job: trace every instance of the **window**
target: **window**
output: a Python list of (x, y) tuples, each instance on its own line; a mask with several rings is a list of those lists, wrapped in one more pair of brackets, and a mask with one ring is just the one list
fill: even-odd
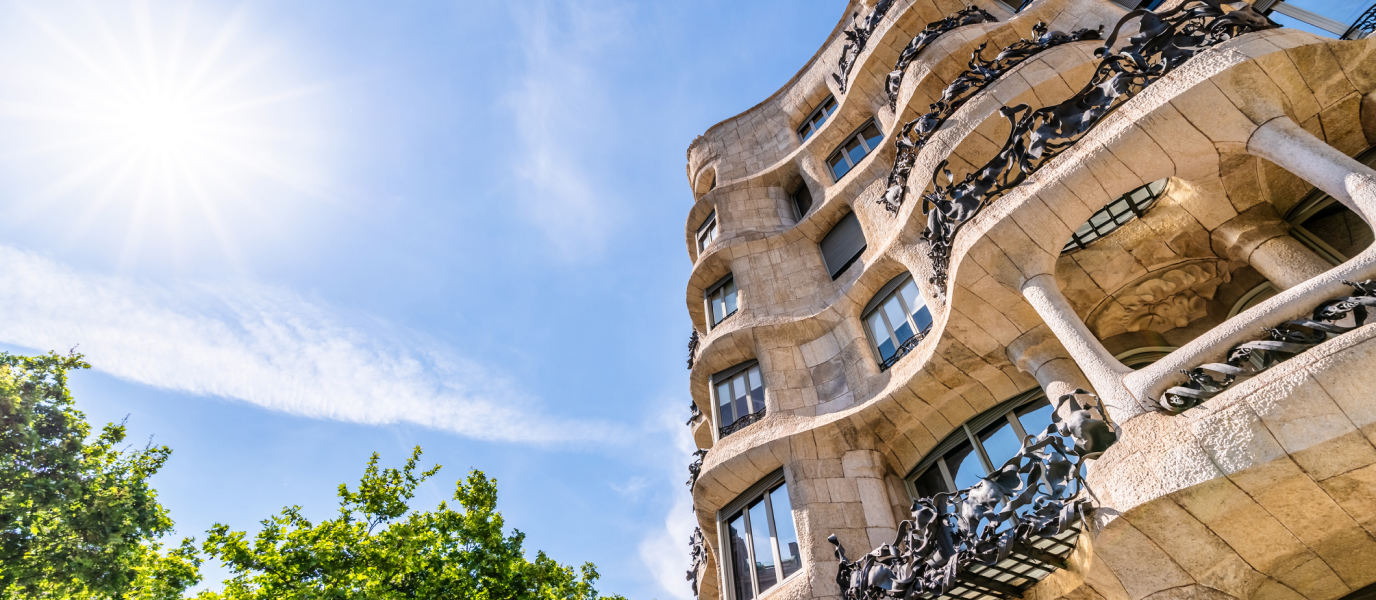
[(1155, 203), (1166, 186), (1167, 180), (1162, 179), (1133, 190), (1096, 212), (1083, 224), (1073, 232), (1071, 239), (1063, 249), (1063, 253), (1085, 248), (1090, 243), (1104, 236), (1142, 214)]
[(764, 392), (764, 386), (757, 361), (749, 361), (713, 375), (710, 379), (718, 414), (719, 438), (723, 438), (762, 418), (766, 414)]
[(1268, 281), (1257, 286), (1242, 296), (1234, 305), (1226, 317), (1230, 318), (1261, 303), (1277, 294), (1281, 291)]
[(838, 181), (866, 156), (877, 148), (883, 137), (875, 123), (872, 119), (848, 138), (840, 147), (835, 150), (828, 160), (829, 165), (836, 180)]
[(699, 254), (708, 247), (717, 236), (717, 225), (714, 210), (704, 221), (700, 226), (697, 233), (697, 245)]
[(805, 142), (825, 123), (826, 119), (836, 111), (838, 105), (832, 96), (828, 96), (807, 118), (797, 130), (800, 140)]
[(1268, 4), (1267, 16), (1282, 26), (1301, 30), (1327, 37), (1341, 37), (1345, 39), (1360, 39), (1371, 33), (1372, 27), (1370, 20), (1364, 12), (1368, 12), (1371, 0), (1283, 0)]
[(1037, 389), (1022, 394), (967, 422), (940, 444), (914, 471), (914, 476), (909, 478), (914, 494), (919, 498), (966, 489), (972, 486), (1015, 455), (1022, 448), (1022, 442), (1027, 436), (1041, 434), (1052, 422), (1053, 406), (1049, 403), (1041, 389)]
[(797, 211), (798, 220), (801, 221), (808, 213), (813, 204), (813, 200), (808, 186), (804, 182), (792, 195), (792, 200)]
[(910, 274), (904, 273), (887, 283), (864, 310), (862, 316), (873, 347), (877, 353), (881, 372), (889, 368), (916, 346), (932, 323), (930, 312)]
[(728, 275), (707, 289), (705, 298), (710, 325), (714, 327), (737, 311), (737, 290), (732, 275)]
[(862, 254), (866, 247), (866, 240), (855, 213), (851, 212), (842, 218), (821, 241), (820, 246), (826, 268), (833, 281)]
[(787, 486), (782, 471), (778, 471), (754, 486), (719, 514), (727, 516), (721, 519), (722, 547), (726, 550), (725, 565), (729, 600), (753, 600), (785, 579), (801, 570), (802, 562)]

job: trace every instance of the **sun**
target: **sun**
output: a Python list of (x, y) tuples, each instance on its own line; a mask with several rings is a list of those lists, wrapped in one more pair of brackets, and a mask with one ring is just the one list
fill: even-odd
[(11, 135), (0, 143), (0, 176), (36, 184), (34, 194), (23, 199), (0, 198), (0, 216), (45, 218), (56, 212), (74, 217), (64, 223), (64, 234), (77, 241), (120, 239), (118, 252), (125, 263), (142, 257), (206, 252), (201, 246), (218, 243), (218, 252), (231, 257), (263, 227), (263, 214), (284, 214), (285, 199), (320, 193), (320, 176), (311, 151), (321, 146), (304, 124), (319, 110), (320, 86), (290, 70), (282, 45), (254, 35), (246, 7), (136, 1), (121, 3), (41, 4), (17, 7), (29, 20), (0, 41), (0, 123)]

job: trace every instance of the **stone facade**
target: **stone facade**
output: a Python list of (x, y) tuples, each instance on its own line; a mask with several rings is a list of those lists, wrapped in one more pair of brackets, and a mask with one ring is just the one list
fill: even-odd
[[(1084, 468), (1093, 507), (1063, 567), (1020, 591), (1022, 598), (1140, 600), (1149, 598), (1338, 599), (1376, 583), (1376, 397), (1366, 376), (1376, 370), (1376, 323), (1339, 334), (1180, 413), (1162, 411), (1158, 399), (1198, 365), (1222, 362), (1234, 346), (1261, 338), (1261, 328), (1308, 317), (1324, 300), (1353, 294), (1343, 282), (1376, 278), (1369, 223), (1376, 214), (1376, 173), (1365, 163), (1376, 140), (1376, 39), (1341, 41), (1283, 27), (1254, 31), (1205, 49), (1119, 106), (1028, 178), (965, 221), (952, 241), (945, 285), (939, 286), (922, 200), (941, 161), (959, 179), (996, 159), (1011, 131), (1002, 106), (1046, 107), (1069, 99), (1093, 77), (1104, 40), (1076, 41), (1044, 50), (1001, 75), (951, 115), (916, 154), (905, 200), (895, 216), (880, 204), (898, 153), (893, 141), (902, 125), (927, 112), (983, 45), (987, 57), (1033, 34), (1038, 22), (1060, 31), (1104, 27), (1106, 37), (1129, 12), (1111, 0), (1035, 0), (1017, 12), (999, 0), (851, 0), (827, 42), (790, 82), (764, 102), (709, 129), (688, 147), (688, 177), (695, 199), (684, 229), (693, 271), (684, 297), (698, 340), (690, 373), (691, 397), (702, 414), (688, 424), (705, 455), (691, 490), (706, 550), (691, 576), (701, 600), (733, 599), (723, 562), (722, 511), (758, 482), (783, 470), (803, 567), (761, 595), (793, 599), (842, 597), (831, 534), (855, 557), (894, 540), (914, 501), (913, 469), (966, 423), (1007, 400), (1040, 388), (1052, 399), (1080, 387), (1096, 393), (1119, 441)], [(881, 287), (910, 272), (933, 318), (925, 337), (891, 367), (883, 370), (862, 317)], [(712, 375), (753, 359), (763, 376), (766, 413), (760, 420), (722, 437)], [(1124, 194), (1162, 179), (1166, 187), (1148, 210), (1080, 250), (1063, 251), (1073, 231)], [(952, 29), (922, 51), (907, 69), (894, 111), (884, 84), (902, 49), (928, 24), (976, 4), (997, 20)], [(832, 280), (818, 244), (849, 212), (857, 216), (867, 244), (858, 260)], [(884, 143), (837, 180), (826, 161), (869, 118), (884, 132)], [(844, 95), (832, 76), (855, 25), (879, 8), (884, 13), (855, 62)], [(729, 273), (738, 288), (738, 311), (713, 326), (704, 293)], [(840, 106), (805, 142), (796, 129), (829, 94)], [(715, 211), (718, 237), (699, 250), (698, 227)], [(812, 207), (800, 216), (792, 198), (806, 186)], [(1329, 207), (1310, 216), (1308, 207), (1324, 197)], [(1127, 20), (1117, 46), (1139, 23)], [(1174, 0), (1157, 13), (1195, 1)]]

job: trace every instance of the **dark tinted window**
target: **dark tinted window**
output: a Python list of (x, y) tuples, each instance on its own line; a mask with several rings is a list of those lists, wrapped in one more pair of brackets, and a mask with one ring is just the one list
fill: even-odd
[(863, 158), (878, 148), (883, 139), (882, 134), (872, 119), (845, 140), (833, 153), (828, 160), (828, 164), (834, 176), (838, 180), (851, 170)]

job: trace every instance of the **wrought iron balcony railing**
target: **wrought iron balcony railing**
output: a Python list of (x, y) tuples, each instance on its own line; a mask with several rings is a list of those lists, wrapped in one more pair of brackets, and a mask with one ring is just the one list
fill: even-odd
[(1081, 468), (1086, 460), (1096, 458), (1117, 440), (1117, 431), (1099, 416), (1101, 407), (1080, 403), (1077, 397), (1093, 395), (1078, 389), (1058, 399), (1052, 423), (1041, 435), (1027, 437), (1019, 453), (972, 488), (915, 500), (911, 510), (912, 518), (900, 524), (897, 538), (853, 562), (846, 558), (844, 549), (834, 535), (829, 538), (840, 562), (837, 578), (844, 600), (869, 600), (949, 597), (974, 600), (1019, 598), (1038, 581), (1065, 565), (1065, 558), (1073, 551), (1088, 502)]
[(753, 413), (745, 415), (729, 425), (720, 428), (718, 437), (723, 438), (748, 426), (762, 419), (766, 414), (766, 409), (763, 408)]

